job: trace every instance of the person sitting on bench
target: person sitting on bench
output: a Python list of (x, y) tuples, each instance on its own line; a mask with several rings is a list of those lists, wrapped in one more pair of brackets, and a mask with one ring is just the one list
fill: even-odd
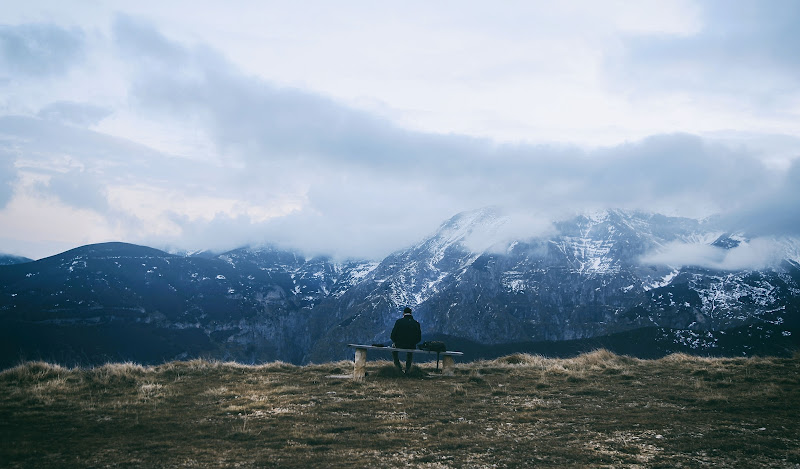
[[(417, 345), (421, 340), (421, 330), (420, 323), (413, 318), (411, 309), (407, 306), (403, 312), (403, 317), (397, 320), (391, 333), (392, 346), (396, 348), (415, 349)], [(413, 353), (407, 352), (406, 355), (405, 374), (409, 373), (413, 360)], [(402, 372), (403, 372), (399, 358), (399, 352), (392, 351), (395, 366)]]

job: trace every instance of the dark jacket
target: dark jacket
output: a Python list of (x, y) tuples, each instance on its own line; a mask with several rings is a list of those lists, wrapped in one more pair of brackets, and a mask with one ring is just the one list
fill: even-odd
[(421, 341), (421, 330), (419, 322), (414, 319), (411, 315), (404, 315), (404, 317), (397, 320), (391, 333), (391, 339), (396, 346), (400, 348), (416, 348), (416, 344)]

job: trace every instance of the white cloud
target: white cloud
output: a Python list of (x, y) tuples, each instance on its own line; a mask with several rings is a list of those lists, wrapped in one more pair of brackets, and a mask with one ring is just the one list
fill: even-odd
[(95, 125), (112, 113), (110, 109), (90, 104), (67, 101), (58, 101), (49, 104), (43, 108), (38, 113), (39, 117), (64, 123), (87, 127)]
[(729, 271), (749, 269), (760, 269), (775, 266), (785, 258), (793, 258), (797, 253), (787, 249), (787, 245), (774, 238), (757, 238), (741, 243), (737, 246), (729, 249), (702, 243), (688, 243), (676, 241), (668, 244), (655, 252), (644, 255), (640, 260), (644, 265), (666, 265), (676, 267), (700, 267), (717, 270)]
[(510, 211), (494, 208), (496, 218), (493, 223), (487, 223), (477, 226), (475, 230), (467, 235), (463, 242), (469, 249), (475, 252), (487, 252), (503, 254), (515, 241), (527, 241), (537, 238), (541, 239), (551, 235), (555, 235), (557, 231), (549, 215), (544, 211), (538, 213), (518, 210)]
[(84, 33), (79, 29), (68, 29), (52, 24), (24, 24), (22, 25), (0, 25), (0, 77), (8, 80), (27, 79), (63, 74), (76, 65), (83, 57), (85, 42)]
[(5, 252), (22, 253), (29, 257), (38, 258), (54, 254), (84, 244), (112, 241), (126, 237), (127, 233), (120, 231), (102, 214), (90, 210), (73, 207), (65, 204), (54, 198), (40, 196), (25, 191), (18, 193), (8, 205), (0, 211), (0, 224), (3, 228), (0, 238)]
[(210, 222), (220, 217), (236, 218), (243, 217), (256, 225), (278, 217), (284, 217), (302, 208), (303, 203), (302, 196), (296, 199), (286, 196), (260, 204), (254, 204), (238, 198), (198, 194), (187, 196), (186, 191), (154, 186), (138, 185), (134, 186), (115, 186), (109, 190), (108, 202), (112, 211), (126, 214), (137, 219), (141, 227), (142, 232), (139, 236), (143, 238), (165, 236), (179, 238), (184, 234), (183, 223)]
[[(25, 37), (42, 47), (26, 55), (26, 45), (4, 49), (2, 60), (13, 65), (0, 80), (0, 205), (6, 218), (22, 200), (13, 190), (22, 183), (28, 196), (79, 211), (88, 231), (136, 242), (228, 246), (248, 242), (275, 241), (317, 252), (378, 256), (417, 240), (458, 211), (496, 204), (527, 215), (529, 223), (506, 226), (506, 239), (547, 229), (547, 220), (566, 212), (612, 207), (659, 211), (671, 215), (701, 216), (722, 211), (726, 224), (761, 236), (799, 232), (797, 162), (800, 155), (796, 87), (784, 87), (798, 68), (792, 44), (796, 3), (777, 1), (775, 10), (745, 1), (726, 11), (724, 3), (666, 2), (512, 2), (501, 8), (484, 2), (413, 2), (399, 6), (371, 2), (294, 4), (263, 2), (220, 6), (215, 2), (197, 2), (188, 18), (183, 5), (167, 2), (105, 3), (95, 8), (25, 1), (9, 8), (0, 35), (8, 44)], [(47, 217), (50, 208), (28, 202), (28, 218)]]

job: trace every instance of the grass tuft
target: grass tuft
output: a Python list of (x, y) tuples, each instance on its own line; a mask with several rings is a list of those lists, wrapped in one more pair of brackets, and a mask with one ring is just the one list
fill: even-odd
[(34, 380), (40, 380), (59, 376), (69, 370), (61, 366), (41, 361), (34, 361), (21, 364), (9, 369), (3, 370), (0, 374), (0, 379), (26, 382)]
[(131, 362), (126, 362), (122, 363), (107, 363), (94, 369), (101, 374), (105, 374), (110, 376), (129, 377), (140, 376), (148, 372), (153, 372), (153, 367), (146, 368), (142, 365)]
[(683, 353), (674, 353), (662, 358), (658, 361), (665, 363), (677, 364), (681, 365), (685, 365), (689, 364), (694, 365), (703, 363), (706, 364), (712, 363), (714, 359), (703, 357), (695, 356)]

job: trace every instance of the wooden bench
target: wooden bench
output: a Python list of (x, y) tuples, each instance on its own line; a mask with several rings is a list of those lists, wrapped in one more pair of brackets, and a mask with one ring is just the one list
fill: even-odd
[(367, 350), (377, 350), (393, 352), (403, 352), (421, 354), (437, 354), (437, 369), (439, 357), (443, 357), (442, 364), (442, 374), (445, 376), (453, 376), (454, 372), (454, 356), (462, 356), (464, 352), (452, 351), (439, 352), (417, 349), (412, 349), (398, 348), (386, 346), (379, 346), (355, 344), (348, 344), (348, 347), (355, 348), (355, 359), (353, 379), (356, 381), (362, 381), (366, 373), (366, 360)]

